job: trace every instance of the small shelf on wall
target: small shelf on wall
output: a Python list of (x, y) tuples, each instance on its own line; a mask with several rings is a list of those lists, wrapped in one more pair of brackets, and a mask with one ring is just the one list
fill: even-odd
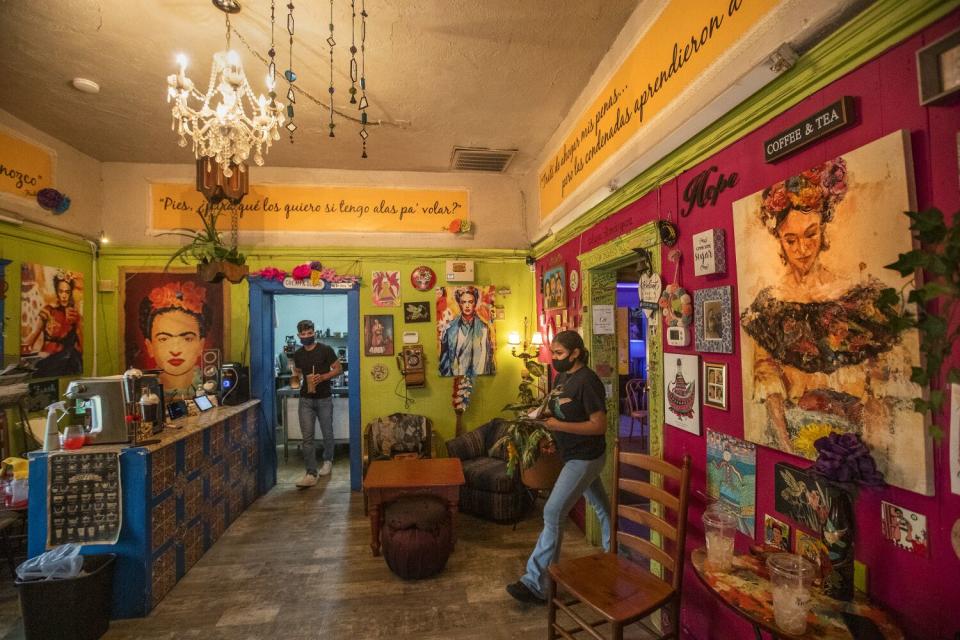
[(916, 51), (920, 105), (932, 105), (944, 101), (950, 97), (957, 97), (960, 90), (960, 30), (956, 30)]

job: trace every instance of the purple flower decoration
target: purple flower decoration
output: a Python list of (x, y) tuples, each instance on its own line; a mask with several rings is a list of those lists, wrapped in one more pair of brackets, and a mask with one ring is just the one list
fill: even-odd
[(814, 445), (818, 453), (817, 459), (813, 466), (813, 471), (830, 480), (845, 483), (853, 483), (870, 486), (879, 486), (884, 484), (883, 474), (877, 469), (876, 464), (867, 447), (857, 434), (847, 433), (843, 434), (832, 433), (815, 441)]
[(316, 271), (320, 271), (324, 268), (323, 267), (320, 261), (311, 261), (309, 264), (310, 269)]
[[(55, 189), (51, 188), (44, 188), (39, 191), (36, 196), (38, 204), (42, 207), (51, 210), (56, 210), (63, 205), (65, 199), (64, 195)], [(66, 207), (69, 207), (69, 199), (67, 199)], [(62, 213), (62, 211), (58, 211), (58, 213)]]

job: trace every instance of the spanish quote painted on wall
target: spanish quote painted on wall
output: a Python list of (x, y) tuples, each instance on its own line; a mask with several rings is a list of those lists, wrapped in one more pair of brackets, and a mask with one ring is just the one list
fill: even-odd
[[(252, 185), (241, 203), (234, 206), (239, 215), (238, 227), (240, 231), (329, 232), (379, 232), (442, 233), (455, 219), (469, 219), (469, 194), (466, 190), (284, 185)], [(150, 230), (157, 231), (198, 227), (199, 213), (209, 206), (203, 196), (190, 184), (152, 183), (151, 188)], [(218, 224), (228, 229), (231, 217), (222, 215)], [(221, 205), (226, 209), (230, 206), (225, 202)]]
[(23, 139), (0, 131), (0, 192), (28, 198), (33, 198), (39, 190), (50, 186), (53, 181), (54, 155), (52, 151)]
[(650, 26), (592, 104), (581, 115), (556, 151), (539, 171), (540, 218), (548, 216), (607, 159), (638, 133), (641, 127), (652, 119), (684, 91), (762, 18), (776, 4), (776, 0), (705, 0), (695, 3), (673, 0)]

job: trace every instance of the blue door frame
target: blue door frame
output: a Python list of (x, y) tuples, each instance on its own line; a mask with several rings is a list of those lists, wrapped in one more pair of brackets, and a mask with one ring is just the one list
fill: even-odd
[[(359, 290), (327, 290), (286, 288), (279, 282), (257, 278), (249, 278), (249, 312), (251, 351), (250, 362), (252, 395), (260, 400), (265, 414), (270, 433), (277, 434), (275, 382), (273, 374), (275, 353), (273, 320), (274, 314), (274, 296), (278, 294), (289, 295), (346, 295), (348, 303), (348, 350), (352, 357), (351, 364), (355, 370), (348, 377), (349, 400), (350, 482), (352, 491), (360, 491), (362, 482), (360, 420), (360, 385), (359, 364), (360, 351)], [(276, 481), (276, 446), (272, 450), (274, 458), (274, 484)]]

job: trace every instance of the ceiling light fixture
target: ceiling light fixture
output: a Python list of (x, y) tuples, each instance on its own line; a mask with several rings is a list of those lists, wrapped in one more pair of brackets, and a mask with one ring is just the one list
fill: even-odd
[[(214, 0), (213, 4), (225, 14), (226, 32), (226, 50), (214, 53), (209, 85), (205, 94), (200, 93), (186, 74), (187, 58), (182, 54), (176, 57), (180, 67), (179, 73), (168, 76), (168, 103), (172, 102), (173, 128), (178, 131), (180, 147), (187, 147), (187, 136), (192, 139), (195, 156), (213, 158), (221, 168), (224, 176), (231, 177), (235, 168), (242, 172), (246, 169), (245, 164), (252, 151), (256, 165), (264, 164), (263, 155), (280, 136), (279, 129), (284, 120), (283, 105), (262, 95), (255, 96), (244, 73), (239, 54), (230, 48), (230, 14), (240, 12), (240, 4), (234, 0)], [(201, 103), (196, 109), (189, 105), (190, 97)], [(275, 87), (268, 85), (268, 89), (271, 93)]]
[(98, 83), (89, 79), (80, 77), (72, 78), (71, 85), (78, 91), (89, 94), (98, 94), (100, 91), (100, 87)]

